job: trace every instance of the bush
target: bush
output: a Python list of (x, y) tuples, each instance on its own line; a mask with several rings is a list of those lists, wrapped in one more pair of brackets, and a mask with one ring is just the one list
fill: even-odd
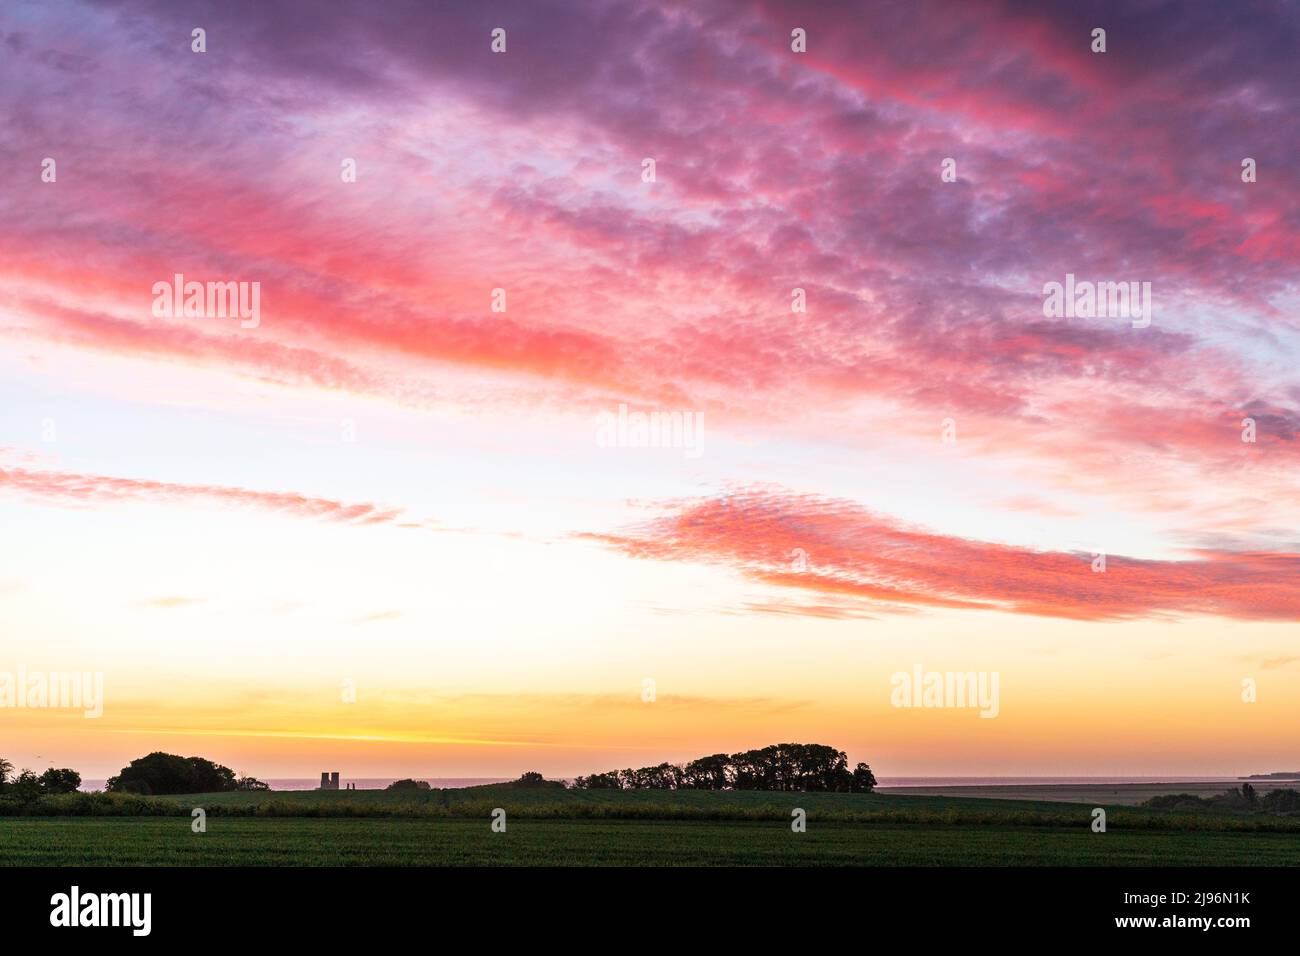
[(57, 794), (64, 794), (77, 792), (81, 784), (81, 775), (74, 770), (50, 768), (40, 775), (38, 782), (42, 793), (50, 795)]
[(1195, 809), (1207, 807), (1207, 801), (1195, 795), (1186, 793), (1153, 796), (1140, 805), (1147, 808), (1158, 809)]
[(1293, 813), (1300, 812), (1300, 792), (1290, 788), (1274, 790), (1264, 795), (1261, 801), (1261, 805), (1264, 810), (1275, 813)]
[(174, 801), (140, 797), (126, 794), (76, 792), (63, 794), (42, 796), (30, 801), (25, 801), (7, 794), (0, 797), (0, 816), (163, 816), (187, 814), (186, 810)]
[(1204, 798), (1185, 793), (1154, 796), (1141, 805), (1150, 809), (1217, 810), (1227, 810), (1241, 812), (1295, 813), (1300, 811), (1300, 793), (1293, 789), (1280, 789), (1272, 791), (1260, 797), (1251, 785), (1247, 784), (1240, 789), (1234, 788), (1213, 796)]
[(564, 789), (567, 785), (562, 781), (554, 781), (545, 779), (541, 773), (533, 771), (522, 773), (521, 777), (509, 784), (509, 786), (525, 788), (544, 789)]

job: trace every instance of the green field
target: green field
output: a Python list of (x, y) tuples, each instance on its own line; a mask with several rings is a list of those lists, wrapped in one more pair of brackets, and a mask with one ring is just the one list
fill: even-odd
[(1244, 783), (1250, 783), (1261, 796), (1273, 790), (1297, 787), (1300, 783), (1290, 780), (1238, 780), (1229, 782), (1137, 783), (1111, 784), (1094, 782), (1071, 784), (1012, 784), (927, 787), (923, 786), (891, 787), (879, 792), (904, 796), (953, 796), (1077, 803), (1090, 802), (1094, 806), (1138, 805), (1151, 797), (1185, 793), (1209, 798)]
[(883, 792), (867, 794), (745, 791), (579, 790), (517, 788), (506, 784), (466, 788), (422, 791), (288, 791), (268, 793), (233, 792), (159, 798), (176, 804), (181, 813), (197, 805), (213, 815), (464, 817), (486, 819), (495, 807), (505, 808), (510, 818), (755, 821), (788, 822), (793, 808), (804, 808), (810, 821), (857, 823), (1021, 825), (1073, 827), (1090, 824), (1093, 807), (1105, 807), (1110, 827), (1154, 829), (1266, 829), (1300, 833), (1300, 816), (1246, 815), (1224, 810), (1152, 810), (1131, 806), (1131, 798), (1066, 802), (1056, 797), (1030, 799), (942, 794), (919, 795)]
[[(42, 801), (39, 815), (0, 816), (0, 863), (11, 865), (863, 865), (1300, 865), (1300, 818), (1210, 810), (1148, 810), (1118, 805), (928, 795), (677, 791), (584, 791), (518, 788), (500, 785), (456, 790), (242, 792), (154, 798), (77, 794)], [(1092, 810), (1098, 804), (1107, 808), (1107, 833), (1091, 832)], [(497, 807), (507, 810), (507, 832), (491, 832), (491, 813)], [(191, 832), (192, 807), (205, 809), (207, 832)], [(791, 831), (791, 809), (806, 811), (807, 833)]]
[(487, 820), (209, 818), (207, 833), (193, 834), (185, 817), (156, 818), (19, 818), (0, 821), (0, 857), (7, 865), (424, 866), (487, 865), (822, 865), (853, 866), (1086, 865), (1300, 865), (1300, 837), (1294, 834), (1142, 831), (1090, 832), (1086, 826), (1074, 828), (827, 824), (810, 824), (806, 833), (796, 834), (784, 823), (666, 821), (520, 820), (510, 822), (505, 833), (492, 833)]

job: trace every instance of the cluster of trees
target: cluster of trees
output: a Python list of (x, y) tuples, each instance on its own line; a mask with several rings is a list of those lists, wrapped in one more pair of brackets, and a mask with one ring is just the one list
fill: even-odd
[(24, 769), (15, 774), (14, 765), (6, 759), (0, 757), (0, 793), (28, 800), (44, 795), (71, 793), (77, 791), (81, 783), (81, 777), (75, 770), (64, 768), (50, 768), (38, 775), (28, 769)]
[(565, 789), (566, 785), (563, 781), (545, 779), (541, 773), (534, 771), (524, 772), (518, 780), (512, 781), (509, 785), (515, 787), (534, 789)]
[(653, 767), (609, 771), (575, 779), (573, 786), (579, 789), (675, 789), (846, 792), (870, 792), (877, 783), (868, 765), (860, 762), (850, 771), (846, 754), (830, 746), (815, 744), (782, 743), (737, 754), (717, 754), (700, 758), (683, 765), (664, 763)]
[(1143, 806), (1158, 809), (1190, 809), (1205, 808), (1268, 812), (1275, 813), (1300, 813), (1300, 792), (1293, 789), (1276, 789), (1260, 796), (1253, 786), (1248, 783), (1208, 798), (1186, 793), (1158, 795), (1144, 802)]
[(400, 791), (431, 790), (430, 784), (426, 781), (419, 781), (409, 778), (397, 780), (389, 784), (385, 789), (392, 791)]
[(147, 795), (185, 794), (245, 790), (269, 790), (268, 785), (251, 777), (239, 777), (229, 768), (199, 757), (186, 757), (160, 752), (156, 752), (134, 760), (116, 776), (106, 782), (106, 791)]

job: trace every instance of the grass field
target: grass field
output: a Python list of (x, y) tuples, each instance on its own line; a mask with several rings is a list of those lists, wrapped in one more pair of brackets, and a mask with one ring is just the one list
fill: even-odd
[[(1210, 810), (1147, 810), (1102, 802), (1072, 803), (934, 795), (665, 791), (575, 791), (489, 786), (433, 791), (303, 791), (207, 794), (144, 800), (73, 795), (64, 803), (53, 797), (45, 816), (0, 816), (0, 863), (11, 865), (531, 865), (1300, 865), (1300, 818)], [(201, 807), (207, 812), (207, 833), (192, 833), (190, 808)], [(489, 820), (495, 807), (507, 810), (507, 833), (492, 833)], [(1092, 808), (1107, 808), (1107, 833), (1091, 832)], [(807, 833), (791, 832), (791, 809), (807, 811)]]
[(1085, 783), (1077, 784), (1030, 784), (923, 787), (892, 787), (877, 791), (886, 794), (904, 796), (950, 796), (1054, 802), (1092, 802), (1092, 806), (1137, 806), (1151, 797), (1187, 793), (1202, 797), (1211, 797), (1244, 783), (1250, 783), (1260, 795), (1276, 789), (1300, 787), (1300, 781), (1282, 781), (1238, 780), (1230, 782), (1152, 783), (1120, 784)]
[(836, 824), (810, 824), (806, 833), (796, 834), (784, 823), (664, 821), (520, 820), (510, 822), (505, 833), (492, 833), (487, 820), (211, 818), (206, 833), (193, 834), (187, 818), (19, 818), (0, 821), (0, 857), (7, 865), (420, 866), (491, 865), (727, 865), (946, 866), (1300, 865), (1300, 834), (1124, 831), (1094, 834), (1085, 826), (1069, 830), (1060, 828)]
[(1121, 799), (1066, 802), (1056, 795), (1043, 799), (1009, 799), (1009, 795), (989, 796), (877, 792), (870, 794), (628, 790), (624, 791), (529, 789), (500, 784), (468, 788), (424, 791), (289, 791), (269, 793), (218, 793), (166, 798), (185, 810), (198, 805), (213, 814), (281, 816), (336, 816), (487, 817), (495, 806), (504, 808), (511, 818), (789, 821), (792, 808), (804, 808), (810, 820), (828, 822), (1031, 825), (1072, 827), (1090, 822), (1093, 807), (1106, 807), (1110, 825), (1123, 828), (1184, 829), (1284, 829), (1300, 833), (1300, 818), (1237, 814), (1224, 810), (1152, 810), (1132, 807), (1134, 796), (1126, 794)]

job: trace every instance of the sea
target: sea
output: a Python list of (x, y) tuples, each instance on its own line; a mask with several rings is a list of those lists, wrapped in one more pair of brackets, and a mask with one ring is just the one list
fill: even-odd
[(952, 787), (967, 786), (980, 787), (999, 786), (1152, 784), (1173, 783), (1228, 783), (1241, 781), (1246, 778), (1224, 776), (1182, 775), (1145, 776), (985, 776), (877, 777), (877, 784), (880, 788), (903, 787)]
[[(451, 777), (453, 778), (411, 778), (428, 782), (430, 787), (442, 789), (460, 788), (506, 782), (513, 778)], [(319, 776), (314, 778), (267, 778), (263, 780), (274, 791), (289, 791), (310, 790), (318, 788), (320, 784)], [(340, 788), (354, 783), (356, 789), (383, 789), (400, 778), (393, 777), (373, 778), (351, 778), (340, 775)], [(103, 790), (106, 783), (103, 779), (87, 779), (82, 782), (81, 791)]]
[[(877, 783), (880, 788), (907, 787), (1014, 786), (1146, 784), (1165, 783), (1240, 783), (1245, 777), (1183, 775), (1159, 776), (943, 776), (879, 777)], [(506, 782), (512, 778), (482, 777), (450, 777), (446, 778), (414, 778), (428, 783), (432, 788), (445, 789), (459, 788)], [(264, 781), (275, 791), (313, 790), (319, 787), (319, 777), (313, 778), (269, 778)], [(340, 787), (354, 784), (356, 789), (383, 789), (399, 778), (352, 778), (340, 776)], [(80, 788), (84, 791), (103, 790), (106, 780), (87, 779)]]

